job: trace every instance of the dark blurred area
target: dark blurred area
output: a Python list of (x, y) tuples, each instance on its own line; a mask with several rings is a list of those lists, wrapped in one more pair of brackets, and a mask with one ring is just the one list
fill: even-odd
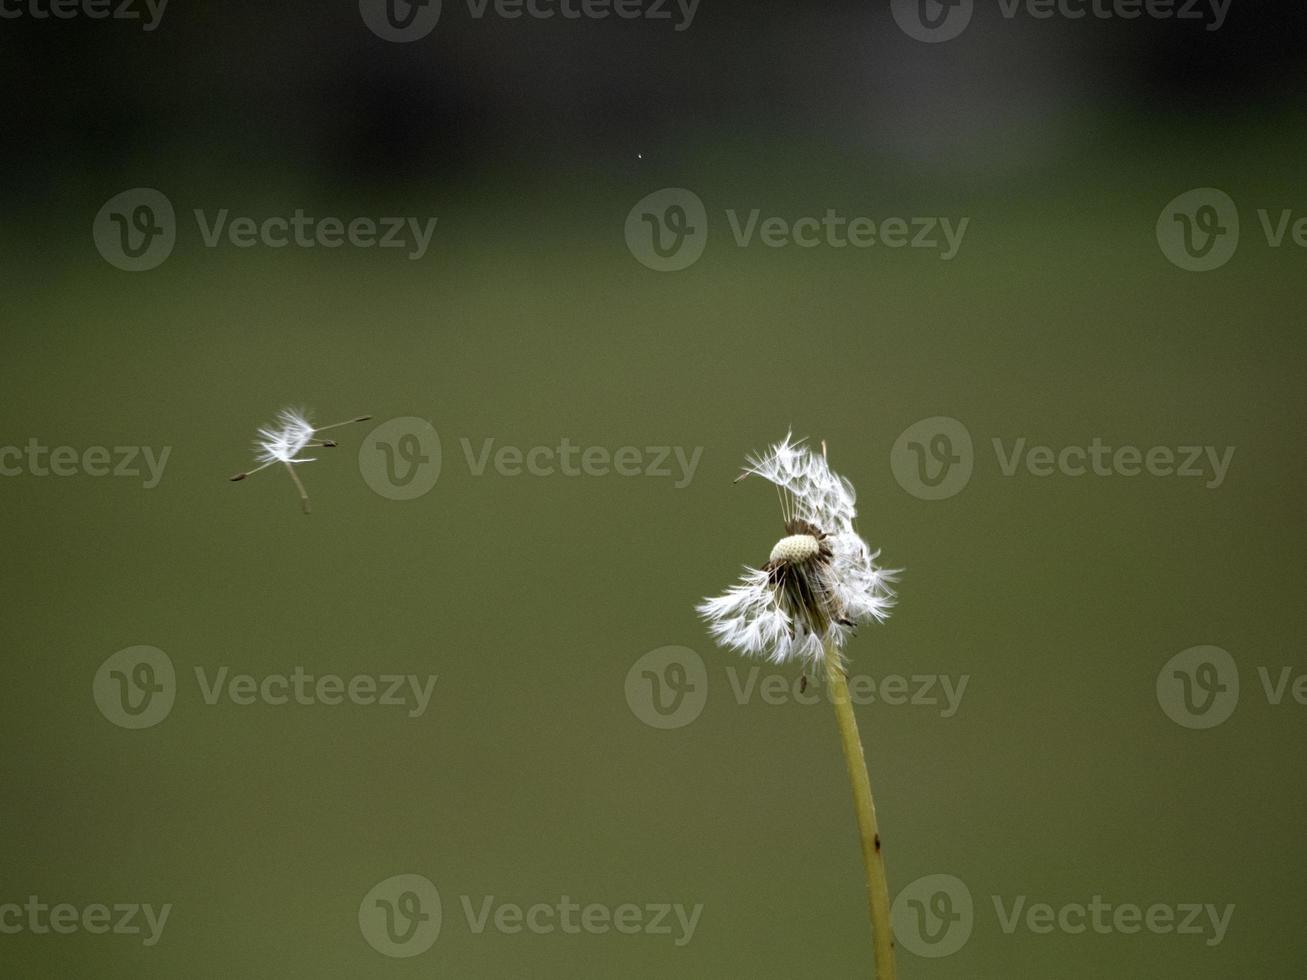
[[(55, 199), (92, 173), (111, 185), (154, 161), (179, 160), (222, 175), (256, 168), (312, 173), (328, 184), (349, 185), (412, 179), (450, 180), (512, 167), (601, 171), (630, 166), (637, 153), (675, 159), (707, 140), (733, 143), (745, 153), (792, 141), (826, 144), (834, 154), (915, 156), (922, 165), (961, 170), (985, 164), (987, 139), (997, 132), (1020, 147), (1038, 146), (1049, 127), (1069, 130), (1062, 153), (1095, 143), (1106, 129), (1132, 119), (1167, 130), (1198, 121), (1237, 121), (1300, 111), (1307, 88), (1307, 8), (1290, 0), (1232, 4), (1220, 31), (1176, 20), (1005, 20), (996, 4), (980, 4), (965, 37), (944, 45), (907, 44), (885, 4), (700, 3), (689, 29), (676, 31), (676, 21), (474, 19), (463, 4), (447, 2), (437, 29), (416, 43), (390, 44), (365, 29), (355, 4), (202, 5), (172, 0), (152, 32), (131, 21), (13, 19), (2, 22), (0, 79), (8, 96), (0, 104), (5, 196), (28, 206)], [(1023, 158), (1031, 171), (1042, 163), (1037, 154)]]

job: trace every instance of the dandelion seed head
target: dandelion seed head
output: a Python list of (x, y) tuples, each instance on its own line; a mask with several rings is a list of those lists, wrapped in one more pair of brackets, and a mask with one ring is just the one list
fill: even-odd
[(775, 663), (798, 661), (814, 668), (824, 661), (826, 643), (840, 652), (857, 624), (885, 621), (894, 602), (893, 583), (898, 573), (875, 564), (880, 552), (872, 550), (856, 531), (856, 492), (851, 483), (831, 470), (825, 457), (789, 435), (763, 454), (747, 457), (745, 473), (763, 478), (779, 487), (786, 536), (777, 541), (762, 569), (747, 567), (741, 580), (721, 596), (705, 599), (697, 608), (718, 644), (746, 655), (761, 657)]
[(817, 538), (809, 534), (797, 534), (787, 536), (778, 541), (772, 550), (769, 561), (773, 564), (800, 564), (818, 556), (820, 548)]

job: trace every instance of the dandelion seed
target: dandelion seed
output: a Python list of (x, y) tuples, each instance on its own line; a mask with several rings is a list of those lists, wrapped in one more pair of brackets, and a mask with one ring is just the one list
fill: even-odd
[(255, 442), (256, 460), (260, 465), (248, 471), (236, 474), (229, 479), (233, 482), (240, 481), (277, 463), (285, 464), (299, 494), (304, 513), (309, 514), (311, 509), (307, 492), (294, 467), (300, 464), (314, 461), (317, 457), (301, 457), (301, 453), (307, 449), (336, 447), (336, 442), (328, 439), (314, 440), (318, 433), (343, 426), (369, 420), (372, 416), (364, 416), (322, 427), (315, 427), (308, 421), (306, 412), (283, 408), (272, 426), (259, 428)]

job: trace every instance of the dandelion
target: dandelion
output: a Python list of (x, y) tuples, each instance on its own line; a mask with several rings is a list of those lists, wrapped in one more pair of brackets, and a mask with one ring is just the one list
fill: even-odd
[(891, 584), (899, 573), (877, 566), (878, 551), (873, 551), (856, 531), (856, 493), (851, 483), (829, 469), (824, 443), (820, 455), (789, 435), (762, 455), (748, 457), (745, 470), (736, 483), (753, 474), (774, 484), (778, 489), (785, 532), (761, 568), (746, 567), (742, 580), (720, 596), (703, 600), (698, 609), (718, 643), (747, 656), (760, 657), (777, 664), (796, 664), (813, 671), (827, 679), (852, 787), (867, 881), (877, 977), (893, 980), (895, 973), (887, 878), (867, 768), (848, 689), (843, 649), (859, 624), (885, 621), (894, 602)]
[(369, 420), (372, 416), (364, 416), (317, 428), (310, 424), (304, 412), (291, 409), (282, 409), (273, 425), (259, 429), (255, 440), (256, 460), (260, 465), (248, 471), (236, 474), (229, 479), (233, 482), (240, 481), (279, 462), (285, 465), (299, 493), (304, 513), (308, 514), (311, 510), (308, 495), (294, 467), (299, 464), (314, 461), (317, 457), (300, 457), (305, 449), (334, 447), (338, 444), (332, 440), (314, 440), (316, 434), (331, 429)]

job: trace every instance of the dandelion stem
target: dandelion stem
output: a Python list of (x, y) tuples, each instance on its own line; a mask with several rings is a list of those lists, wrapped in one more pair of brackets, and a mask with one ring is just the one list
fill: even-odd
[(828, 642), (825, 646), (825, 657), (831, 700), (834, 706), (852, 791), (864, 862), (874, 947), (875, 975), (878, 980), (895, 980), (894, 944), (891, 926), (888, 884), (870, 781), (845, 673), (837, 649)]

